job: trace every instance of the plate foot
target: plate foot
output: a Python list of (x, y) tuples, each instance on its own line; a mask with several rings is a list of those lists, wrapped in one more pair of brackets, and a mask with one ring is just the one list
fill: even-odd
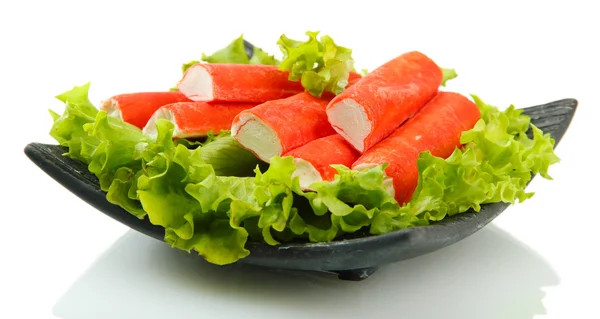
[(352, 281), (361, 281), (368, 278), (370, 276), (377, 271), (378, 267), (370, 267), (372, 268), (352, 269), (348, 270), (330, 271), (333, 273), (337, 274), (339, 279), (341, 280)]

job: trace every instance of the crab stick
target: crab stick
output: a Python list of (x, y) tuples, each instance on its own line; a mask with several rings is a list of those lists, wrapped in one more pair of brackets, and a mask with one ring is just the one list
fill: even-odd
[(447, 92), (440, 92), (429, 102), (412, 118), (396, 130), (388, 137), (363, 154), (353, 165), (352, 169), (361, 170), (385, 163), (389, 164), (385, 171), (386, 175), (392, 179), (395, 199), (401, 204), (409, 200), (417, 185), (418, 179), (418, 173), (417, 160), (420, 152), (430, 151), (432, 155), (445, 158), (451, 155), (455, 148), (460, 146), (460, 137), (463, 131), (471, 129), (480, 118), (480, 113), (476, 105), (465, 97), (457, 93)]
[(271, 157), (280, 156), (291, 150), (306, 144), (318, 138), (334, 134), (335, 132), (327, 120), (325, 109), (329, 100), (315, 97), (305, 92), (284, 99), (269, 101), (244, 111), (237, 115), (232, 124), (232, 134), (242, 146), (251, 151), (259, 158), (268, 163)]
[(178, 84), (178, 89), (190, 99), (196, 101), (256, 102), (258, 103), (285, 98), (304, 91), (300, 82), (293, 82), (288, 80), (288, 73), (278, 70), (278, 66), (264, 65), (226, 64), (195, 64), (187, 70)]
[(309, 190), (309, 187), (312, 183), (320, 181), (332, 181), (338, 172), (330, 165), (335, 164), (340, 164), (349, 167), (359, 158), (360, 153), (353, 148), (343, 137), (338, 134), (335, 134), (317, 139), (284, 154), (284, 156), (293, 156), (296, 167), (293, 177), (299, 176), (300, 187), (304, 190)]
[(359, 151), (364, 152), (390, 134), (405, 121), (412, 116), (431, 99), (435, 96), (442, 81), (442, 74), (438, 66), (430, 59), (422, 53), (414, 51), (401, 55), (377, 68), (340, 94), (333, 98), (327, 108), (327, 113), (329, 121), (337, 132)]
[(207, 136), (210, 130), (217, 134), (222, 130), (230, 130), (232, 122), (236, 115), (243, 111), (256, 106), (256, 104), (246, 103), (217, 103), (197, 102), (180, 102), (166, 105), (158, 109), (152, 116), (142, 131), (147, 135), (154, 136), (157, 134), (156, 121), (160, 119), (167, 119), (175, 125), (173, 135), (174, 138), (194, 138)]
[(179, 92), (171, 92), (147, 92), (123, 94), (114, 96), (102, 102), (101, 109), (107, 112), (108, 115), (117, 117), (124, 121), (134, 125), (142, 129), (155, 111), (164, 105), (179, 102), (191, 101), (186, 96)]
[(349, 75), (348, 80), (348, 84), (346, 88), (347, 88), (353, 85), (359, 81), (361, 78), (362, 80), (362, 75), (358, 73), (354, 72), (350, 72)]

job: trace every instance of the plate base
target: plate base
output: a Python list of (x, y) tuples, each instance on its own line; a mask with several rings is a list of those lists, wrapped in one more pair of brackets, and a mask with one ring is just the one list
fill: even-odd
[(340, 280), (353, 281), (361, 281), (368, 278), (375, 273), (378, 269), (378, 267), (369, 267), (371, 268), (354, 269), (350, 270), (332, 271), (331, 272), (337, 275)]

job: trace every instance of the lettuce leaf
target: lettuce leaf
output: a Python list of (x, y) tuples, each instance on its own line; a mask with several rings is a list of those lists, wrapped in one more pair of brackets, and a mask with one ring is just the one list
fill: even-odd
[(65, 103), (64, 113), (60, 116), (51, 111), (54, 121), (50, 134), (62, 145), (68, 146), (69, 151), (66, 155), (88, 164), (88, 170), (98, 178), (101, 189), (107, 192), (107, 198), (109, 202), (119, 205), (132, 214), (141, 218), (146, 215), (136, 197), (137, 179), (142, 166), (142, 160), (136, 156), (140, 144), (147, 142), (147, 137), (143, 135), (140, 129), (130, 124), (109, 116), (104, 111), (98, 111), (88, 99), (89, 83), (82, 86), (76, 86), (71, 90), (58, 95), (58, 99)]
[(254, 154), (243, 147), (239, 143), (231, 134), (231, 130), (222, 130), (216, 135), (211, 131), (208, 132), (208, 136), (203, 140), (195, 140), (177, 139), (173, 141), (176, 145), (182, 145), (190, 149), (194, 149), (198, 147), (202, 147), (201, 157), (205, 163), (212, 165), (217, 176), (237, 176), (241, 177), (248, 176), (254, 176), (254, 169), (258, 166), (265, 170), (268, 165), (257, 158)]
[(50, 110), (49, 111), (53, 119), (53, 124), (49, 133), (60, 145), (68, 147), (68, 156), (89, 164), (90, 158), (81, 155), (82, 148), (86, 146), (93, 147), (100, 143), (94, 138), (89, 138), (87, 133), (84, 128), (84, 125), (94, 122), (98, 111), (88, 99), (88, 94), (90, 83), (79, 86), (75, 86), (73, 89), (56, 96), (57, 99), (65, 103), (64, 114), (60, 115)]
[(397, 204), (384, 182), (384, 170), (387, 165), (381, 165), (369, 170), (359, 171), (351, 170), (343, 165), (335, 165), (338, 175), (333, 182), (318, 182), (311, 185), (315, 192), (306, 194), (314, 210), (317, 215), (327, 212), (331, 214), (331, 224), (342, 232), (351, 233), (355, 232), (366, 226), (370, 225), (374, 216), (383, 208), (388, 208)]
[(249, 60), (249, 64), (271, 65), (279, 65), (280, 61), (276, 59), (273, 55), (269, 55), (268, 53), (261, 49), (257, 47), (254, 47), (252, 56)]
[(274, 157), (268, 167), (237, 143), (228, 131), (212, 134), (204, 141), (173, 140), (173, 124), (165, 120), (156, 121), (158, 135), (154, 139), (144, 135), (138, 128), (97, 110), (88, 99), (89, 83), (56, 96), (66, 105), (63, 114), (51, 113), (54, 122), (50, 134), (61, 144), (70, 148), (66, 154), (87, 164), (89, 170), (97, 176), (102, 189), (111, 203), (118, 205), (139, 218), (147, 218), (153, 224), (162, 226), (165, 230), (165, 241), (176, 248), (196, 252), (212, 263), (223, 265), (232, 263), (251, 254), (245, 247), (248, 240), (260, 241), (273, 245), (292, 240), (326, 242), (353, 233), (358, 236), (383, 234), (400, 229), (426, 225), (469, 210), (479, 211), (482, 204), (498, 202), (515, 203), (529, 199), (533, 194), (525, 191), (525, 186), (536, 173), (549, 180), (549, 166), (560, 161), (553, 150), (554, 140), (530, 123), (530, 119), (512, 106), (502, 112), (473, 95), (474, 101), (483, 114), (475, 126), (462, 134), (461, 141), (464, 145), (445, 160), (423, 151), (417, 162), (419, 174), (418, 185), (410, 201), (402, 206), (394, 200), (386, 180), (385, 164), (359, 171), (336, 164), (337, 175), (332, 182), (315, 182), (309, 187), (315, 191), (303, 192), (293, 174), (296, 168), (291, 157)]
[(206, 163), (211, 165), (215, 171), (216, 175), (223, 176), (252, 176), (255, 166), (263, 164), (253, 153), (241, 146), (233, 136), (218, 136), (202, 147), (201, 157)]
[[(241, 36), (232, 41), (229, 45), (217, 51), (210, 55), (203, 53), (201, 59), (203, 61), (210, 63), (221, 63), (244, 64), (278, 65), (279, 61), (258, 47), (253, 47), (252, 52), (247, 52), (244, 43), (243, 34)], [(193, 61), (189, 63), (195, 62), (198, 63), (198, 61)]]
[(120, 206), (133, 215), (141, 219), (145, 217), (147, 214), (139, 200), (139, 196), (137, 192), (137, 185), (139, 177), (142, 175), (142, 171), (135, 172), (133, 169), (125, 167), (121, 167), (114, 173), (112, 182), (111, 182), (107, 192), (107, 200), (112, 203)]
[(352, 50), (341, 46), (336, 45), (332, 38), (328, 36), (322, 36), (320, 40), (316, 38), (319, 32), (309, 32), (305, 33), (310, 38), (304, 42), (291, 39), (284, 35), (281, 36), (277, 43), (284, 55), (284, 59), (279, 66), (280, 70), (289, 72), (289, 80), (294, 81), (300, 81), (303, 86), (308, 92), (314, 96), (319, 97), (325, 92), (330, 92), (335, 94), (339, 94), (344, 90), (348, 83), (348, 78), (350, 73), (354, 67), (354, 61), (352, 58)]
[(183, 73), (184, 73), (192, 66), (201, 62), (197, 60), (192, 60), (188, 62), (183, 64), (181, 68), (182, 72)]
[(458, 75), (455, 69), (440, 68), (440, 69), (442, 72), (443, 78), (441, 86), (446, 86), (446, 82), (453, 79), (457, 77)]
[(249, 59), (245, 49), (242, 35), (233, 41), (225, 47), (217, 51), (210, 55), (203, 53), (201, 59), (206, 62), (211, 63), (221, 63), (244, 64), (249, 64)]
[(136, 163), (132, 160), (137, 144), (146, 140), (140, 129), (130, 124), (113, 117), (109, 117), (105, 112), (97, 110), (88, 99), (89, 83), (82, 86), (78, 86), (56, 97), (65, 103), (65, 110), (61, 116), (51, 111), (54, 121), (50, 134), (62, 145), (69, 147), (68, 156), (82, 161), (88, 164), (88, 169), (98, 177), (103, 190), (107, 190), (113, 175), (121, 168), (130, 167), (139, 171), (140, 162)]
[[(189, 192), (190, 185), (202, 185), (217, 178), (211, 165), (204, 163), (201, 156), (201, 148), (190, 150), (182, 145), (175, 146), (171, 139), (174, 127), (172, 123), (163, 120), (157, 122), (157, 130), (165, 139), (157, 139), (158, 152), (152, 150), (152, 160), (147, 163), (144, 168), (145, 174), (139, 177), (138, 184), (138, 193), (140, 201), (152, 224), (163, 226), (165, 230), (165, 241), (175, 247), (187, 251), (194, 250), (210, 262), (217, 264), (225, 264), (233, 262), (248, 255), (248, 251), (244, 249), (247, 233), (242, 229), (234, 229), (228, 227), (229, 221), (227, 211), (201, 200)], [(227, 188), (209, 187), (210, 193), (224, 193)], [(197, 196), (208, 196), (202, 193)]]

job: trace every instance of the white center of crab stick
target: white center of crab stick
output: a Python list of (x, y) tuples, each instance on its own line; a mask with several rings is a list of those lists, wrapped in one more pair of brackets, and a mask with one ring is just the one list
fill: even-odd
[(360, 152), (364, 152), (364, 141), (370, 133), (372, 129), (372, 124), (364, 110), (364, 108), (353, 99), (347, 98), (335, 104), (327, 110), (328, 120), (335, 130), (341, 135), (355, 148)]
[(123, 120), (121, 111), (118, 102), (114, 99), (108, 99), (110, 100), (103, 101), (101, 104), (101, 109), (106, 112), (108, 116), (115, 117), (120, 119)]
[(303, 159), (295, 158), (294, 161), (296, 169), (292, 175), (292, 178), (299, 177), (299, 185), (301, 189), (306, 191), (311, 189), (308, 187), (315, 182), (319, 182), (323, 180), (321, 175), (315, 167), (309, 162)]
[[(395, 191), (393, 183), (393, 178), (389, 177), (384, 171), (384, 178), (383, 183), (382, 183), (385, 188), (386, 191), (390, 196), (395, 197)], [(360, 171), (372, 168), (377, 166), (380, 164), (374, 164), (364, 163), (353, 167), (352, 169), (355, 170)]]
[(282, 147), (278, 137), (274, 130), (252, 113), (244, 112), (240, 114), (239, 120), (232, 125), (232, 134), (242, 146), (251, 151), (260, 159), (268, 163), (273, 156), (280, 156), (282, 153)]
[(158, 134), (156, 123), (159, 119), (164, 119), (169, 121), (173, 123), (174, 125), (173, 137), (185, 138), (180, 129), (176, 123), (173, 112), (165, 108), (159, 108), (152, 116), (144, 127), (142, 132), (146, 135), (151, 137), (156, 138)]
[(178, 85), (178, 89), (191, 100), (196, 101), (212, 101), (214, 98), (212, 76), (207, 72), (205, 68), (199, 65), (194, 65), (188, 69), (181, 80)]

